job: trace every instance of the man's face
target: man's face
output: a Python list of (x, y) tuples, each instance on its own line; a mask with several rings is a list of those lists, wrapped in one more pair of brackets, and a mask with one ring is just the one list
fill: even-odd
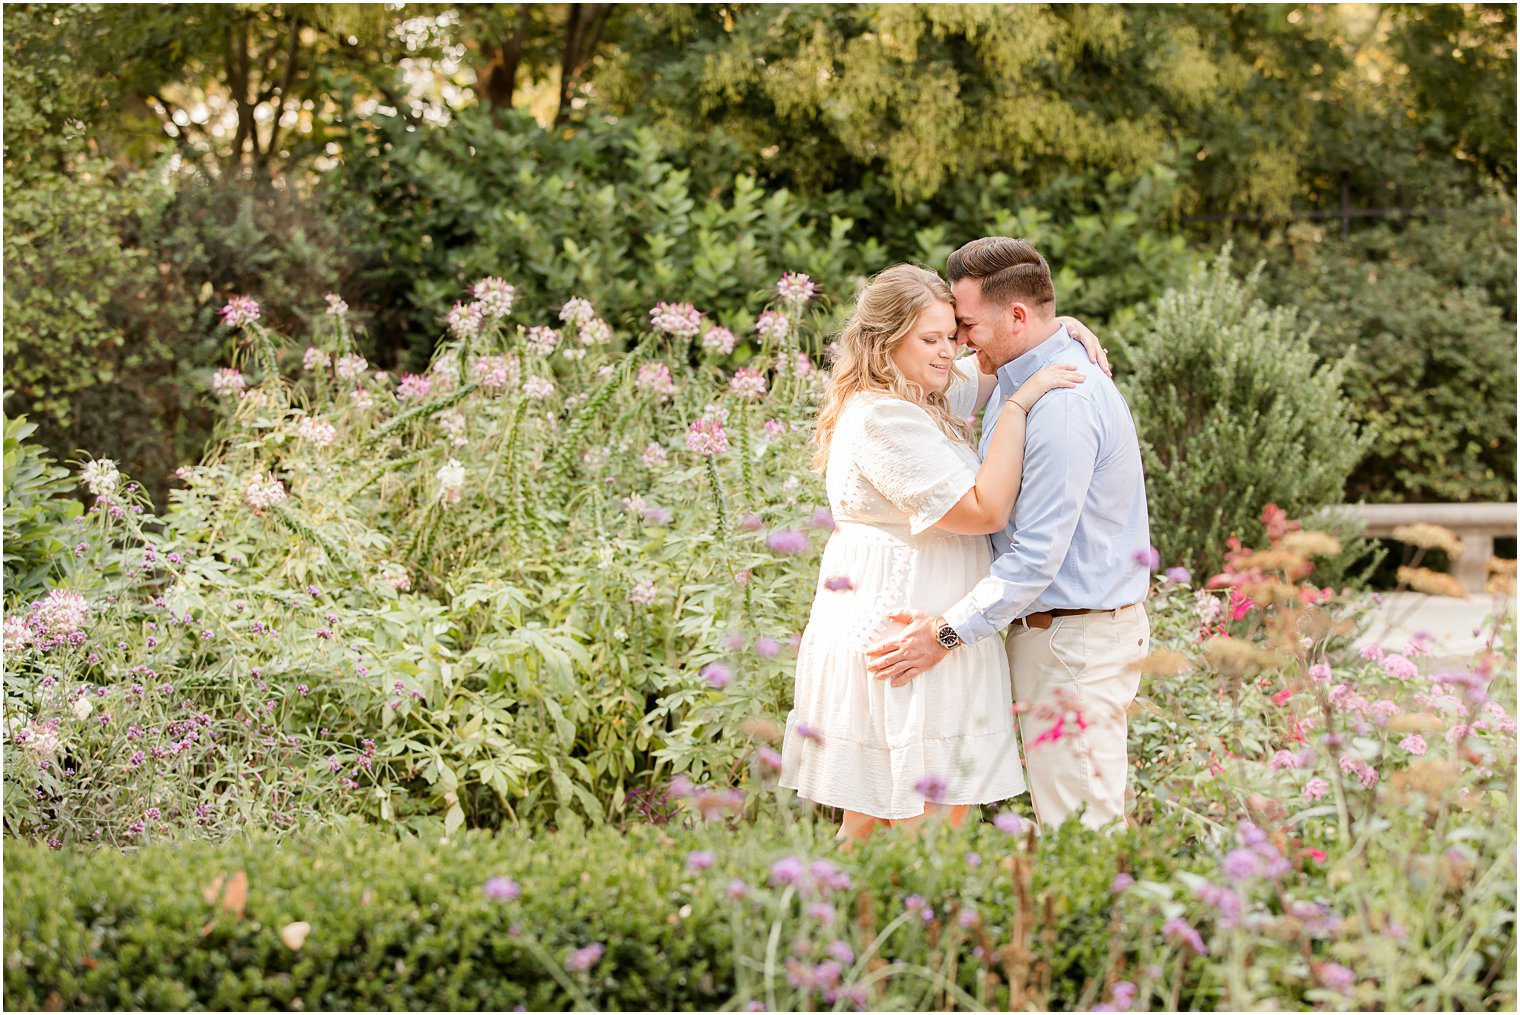
[(1017, 310), (1023, 305), (997, 306), (983, 301), (980, 279), (964, 278), (952, 284), (952, 292), (956, 303), (957, 343), (975, 352), (979, 370), (985, 374), (993, 373), (1020, 354), (1018, 347), (1021, 320)]

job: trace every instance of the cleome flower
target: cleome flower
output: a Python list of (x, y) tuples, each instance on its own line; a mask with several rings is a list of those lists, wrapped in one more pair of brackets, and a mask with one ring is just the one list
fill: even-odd
[(459, 338), (467, 338), (478, 334), (484, 322), (485, 316), (478, 303), (465, 304), (457, 301), (447, 315), (447, 322), (450, 333)]
[(457, 503), (461, 500), (465, 476), (465, 470), (462, 464), (456, 459), (451, 458), (436, 472), (436, 478), (439, 483), (439, 498), (446, 506)]
[(593, 320), (596, 316), (594, 308), (590, 302), (582, 298), (574, 297), (568, 301), (560, 308), (559, 315), (560, 319), (567, 328), (580, 328)]
[(561, 333), (552, 328), (540, 326), (536, 326), (529, 329), (525, 338), (525, 344), (528, 350), (536, 354), (546, 356), (552, 353), (561, 341)]
[(766, 378), (760, 370), (752, 368), (738, 370), (729, 382), (729, 391), (742, 399), (748, 401), (757, 401), (765, 396), (767, 388)]
[(774, 342), (784, 339), (790, 330), (790, 322), (786, 315), (775, 311), (764, 311), (755, 323), (755, 332), (763, 341)]
[(487, 277), (476, 282), (470, 290), (481, 315), (487, 320), (498, 320), (504, 318), (510, 314), (515, 299), (515, 288), (499, 277)]
[(262, 514), (264, 510), (286, 500), (287, 494), (283, 482), (268, 473), (254, 476), (245, 488), (244, 495), (245, 502), (255, 514)]
[(121, 479), (116, 463), (109, 459), (96, 459), (86, 463), (81, 470), (81, 480), (91, 493), (99, 497), (115, 494)]
[(349, 306), (337, 293), (327, 293), (324, 298), (327, 304), (326, 314), (333, 316), (341, 316), (347, 314)]
[(674, 304), (662, 301), (649, 311), (649, 317), (652, 328), (656, 331), (678, 338), (693, 338), (700, 332), (702, 316), (691, 303), (680, 303)]
[(224, 325), (233, 330), (238, 330), (258, 320), (261, 316), (261, 307), (250, 295), (232, 296), (219, 312)]
[(612, 328), (606, 321), (599, 318), (593, 318), (580, 326), (577, 337), (580, 344), (587, 347), (605, 344), (611, 341), (613, 334)]
[(309, 371), (320, 368), (326, 369), (332, 365), (331, 357), (326, 352), (312, 345), (306, 349), (303, 355), (303, 369)]
[(641, 365), (636, 376), (636, 384), (639, 388), (653, 393), (663, 400), (673, 396), (677, 389), (670, 371), (664, 363), (652, 361)]
[(335, 369), (338, 376), (343, 379), (353, 379), (363, 375), (368, 366), (367, 362), (364, 357), (354, 354), (348, 354), (339, 358)]
[(709, 405), (701, 418), (690, 425), (686, 439), (687, 449), (699, 455), (714, 456), (725, 454), (729, 447), (729, 442), (725, 427), (727, 415), (725, 411), (716, 406)]
[(297, 437), (317, 447), (326, 447), (335, 443), (338, 437), (338, 431), (332, 423), (321, 417), (307, 417), (302, 419), (297, 428)]
[(816, 284), (807, 274), (787, 272), (777, 281), (776, 290), (778, 297), (789, 305), (800, 308), (812, 299), (818, 290)]
[(211, 389), (214, 395), (219, 398), (238, 397), (247, 389), (247, 383), (241, 372), (235, 368), (220, 368), (213, 373), (211, 381)]
[(723, 355), (727, 355), (733, 352), (737, 345), (737, 336), (729, 329), (715, 325), (702, 336), (702, 345), (704, 349)]

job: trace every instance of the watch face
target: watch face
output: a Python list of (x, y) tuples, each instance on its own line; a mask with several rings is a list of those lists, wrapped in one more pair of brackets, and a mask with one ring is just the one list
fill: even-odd
[(942, 646), (948, 649), (956, 647), (960, 642), (959, 637), (953, 628), (947, 625), (937, 632), (937, 639)]

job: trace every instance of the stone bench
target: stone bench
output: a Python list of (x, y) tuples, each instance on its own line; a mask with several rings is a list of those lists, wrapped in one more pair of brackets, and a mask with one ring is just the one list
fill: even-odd
[(1463, 550), (1461, 557), (1453, 562), (1453, 575), (1468, 592), (1483, 592), (1495, 537), (1514, 537), (1517, 533), (1517, 503), (1482, 503), (1366, 504), (1342, 505), (1329, 509), (1338, 514), (1360, 520), (1366, 536), (1390, 538), (1395, 528), (1404, 525), (1423, 523), (1438, 525), (1450, 530), (1462, 540)]

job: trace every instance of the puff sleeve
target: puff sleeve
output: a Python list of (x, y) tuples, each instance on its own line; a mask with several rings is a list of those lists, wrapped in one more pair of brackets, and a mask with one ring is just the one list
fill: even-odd
[(911, 534), (917, 535), (929, 529), (975, 485), (976, 471), (957, 451), (955, 444), (922, 408), (902, 399), (876, 399), (864, 413), (855, 462), (862, 475), (888, 502), (908, 516)]

